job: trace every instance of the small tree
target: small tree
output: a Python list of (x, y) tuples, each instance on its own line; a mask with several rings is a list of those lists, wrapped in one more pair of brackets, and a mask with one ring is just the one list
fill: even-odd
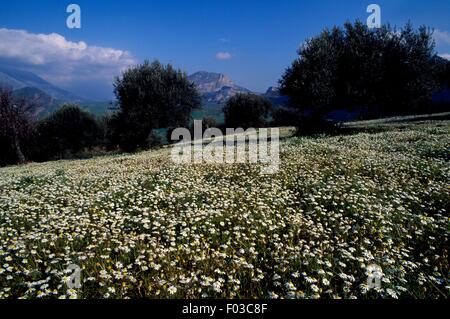
[(190, 122), (192, 110), (200, 107), (200, 98), (193, 83), (189, 82), (186, 73), (175, 69), (170, 65), (165, 66), (156, 61), (150, 64), (147, 60), (144, 64), (131, 68), (124, 73), (121, 78), (117, 78), (115, 84), (115, 92), (118, 102), (119, 110), (114, 123), (115, 141), (124, 151), (134, 151), (139, 148), (147, 147), (148, 138), (154, 129), (173, 127), (188, 127)]
[[(8, 145), (2, 146), (5, 148), (10, 148), (14, 153), (16, 157), (16, 160), (6, 159), (3, 161), (8, 162), (17, 162), (21, 164), (26, 163), (26, 158), (23, 151), (23, 145), (26, 140), (29, 139), (32, 134), (32, 123), (28, 114), (32, 106), (28, 104), (25, 100), (21, 100), (17, 101), (13, 100), (11, 91), (3, 89), (0, 89), (0, 140), (5, 141)], [(8, 153), (8, 149), (3, 149), (2, 152)]]
[(97, 145), (101, 133), (101, 129), (93, 115), (82, 109), (77, 105), (70, 104), (64, 106), (37, 124), (37, 151), (35, 155), (37, 160), (47, 160), (55, 158), (63, 158), (69, 155), (75, 154), (83, 149)]
[(229, 128), (242, 128), (246, 129), (251, 127), (256, 128), (267, 126), (267, 118), (272, 107), (270, 101), (263, 97), (253, 94), (237, 94), (237, 95), (229, 99), (223, 109), (225, 116), (225, 125)]

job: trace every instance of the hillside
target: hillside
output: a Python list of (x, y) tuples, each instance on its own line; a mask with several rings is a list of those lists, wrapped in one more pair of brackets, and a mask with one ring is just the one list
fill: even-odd
[(46, 115), (58, 108), (63, 102), (56, 99), (44, 92), (39, 89), (32, 87), (23, 87), (13, 91), (13, 97), (18, 100), (24, 99), (33, 106), (32, 113), (33, 116), (38, 118)]
[(24, 99), (29, 100), (32, 104), (36, 106), (32, 112), (34, 116), (40, 118), (49, 114), (57, 109), (62, 105), (66, 103), (75, 103), (80, 105), (95, 114), (99, 115), (105, 113), (109, 106), (109, 102), (95, 101), (89, 100), (57, 87), (31, 72), (21, 70), (3, 66), (0, 66), (0, 87), (9, 89), (13, 91), (13, 96), (18, 99)]
[[(170, 160), (170, 148), (131, 155), (117, 155), (79, 161), (63, 161), (5, 168), (0, 168), (0, 258), (4, 275), (0, 277), (0, 298), (306, 298), (445, 298), (448, 293), (448, 209), (450, 202), (448, 183), (450, 175), (450, 121), (430, 121), (424, 118), (374, 133), (361, 133), (345, 136), (285, 139), (281, 145), (281, 171), (272, 175), (260, 175), (260, 164), (176, 165)], [(82, 267), (85, 280), (80, 290), (67, 289), (62, 283), (67, 266), (74, 263)], [(383, 286), (370, 292), (367, 285), (368, 267), (378, 267), (383, 272)], [(14, 267), (19, 267), (20, 271), (6, 272)]]
[(38, 89), (45, 93), (55, 100), (67, 101), (76, 102), (85, 102), (86, 99), (77, 96), (65, 90), (59, 88), (36, 75), (30, 72), (25, 71), (8, 67), (0, 66), (0, 85), (6, 87), (10, 88), (14, 90), (22, 89), (27, 87), (34, 88)]

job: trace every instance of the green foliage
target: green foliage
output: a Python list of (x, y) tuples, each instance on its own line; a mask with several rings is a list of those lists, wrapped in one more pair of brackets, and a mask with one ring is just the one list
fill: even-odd
[(36, 129), (36, 145), (33, 156), (35, 160), (42, 161), (51, 159), (64, 158), (68, 157), (81, 151), (82, 149), (91, 147), (98, 144), (101, 137), (101, 127), (97, 122), (94, 116), (80, 108), (78, 105), (68, 104), (38, 123)]
[(336, 27), (331, 30), (325, 30), (320, 35), (309, 40), (299, 50), (300, 57), (286, 71), (281, 81), (281, 92), (290, 97), (291, 105), (302, 111), (305, 117), (320, 119), (328, 112), (337, 108), (345, 108), (349, 110), (356, 108), (364, 108), (370, 116), (388, 115), (412, 113), (429, 103), (434, 92), (438, 89), (434, 45), (431, 31), (424, 27), (414, 30), (410, 24), (398, 31), (386, 25), (378, 29), (371, 30), (358, 20), (355, 24), (346, 23), (343, 28)]
[(17, 164), (18, 162), (17, 157), (11, 144), (11, 142), (9, 138), (3, 134), (0, 134), (0, 150), (1, 148), (0, 157), (0, 166), (4, 166), (8, 165)]
[(272, 125), (281, 127), (284, 126), (297, 126), (298, 124), (298, 111), (294, 109), (282, 107), (279, 107), (272, 112)]
[(237, 94), (237, 95), (229, 99), (223, 109), (225, 116), (225, 125), (229, 128), (251, 128), (249, 127), (258, 128), (263, 127), (267, 125), (267, 118), (272, 107), (271, 103), (266, 98), (252, 94)]
[(117, 138), (116, 135), (116, 130), (118, 118), (118, 112), (109, 112), (104, 114), (98, 118), (98, 122), (100, 130), (101, 142), (101, 146), (105, 147), (108, 151), (117, 150), (119, 145), (115, 144)]
[(439, 69), (439, 82), (441, 86), (441, 88), (446, 89), (450, 88), (450, 61), (443, 59), (444, 58), (437, 57), (436, 61)]
[(200, 107), (200, 98), (193, 83), (189, 82), (186, 74), (180, 70), (176, 70), (170, 65), (165, 66), (157, 61), (150, 64), (147, 60), (144, 64), (131, 68), (124, 73), (121, 78), (117, 78), (115, 84), (115, 93), (118, 101), (119, 109), (117, 116), (114, 121), (115, 127), (114, 140), (124, 151), (134, 151), (140, 148), (148, 147), (147, 140), (153, 129), (169, 127), (188, 127), (190, 122), (192, 110)]

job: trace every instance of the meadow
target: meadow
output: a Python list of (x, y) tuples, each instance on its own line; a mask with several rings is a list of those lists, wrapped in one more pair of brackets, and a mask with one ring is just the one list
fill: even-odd
[[(131, 155), (119, 155), (83, 160), (53, 162), (0, 168), (0, 298), (363, 298), (449, 298), (450, 121), (418, 121), (396, 125), (385, 124), (378, 130), (338, 136), (292, 137), (281, 141), (281, 171), (272, 175), (261, 175), (259, 165), (249, 164), (207, 165), (173, 165), (168, 148)], [(67, 268), (72, 263), (82, 268), (81, 289), (68, 289), (66, 282), (69, 275)], [(381, 286), (372, 290), (367, 283), (369, 266), (374, 264), (382, 269)]]

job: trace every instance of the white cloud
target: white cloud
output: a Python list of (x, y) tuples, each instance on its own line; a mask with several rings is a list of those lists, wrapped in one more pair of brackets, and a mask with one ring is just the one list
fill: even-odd
[(446, 53), (442, 54), (439, 54), (439, 56), (445, 59), (450, 61), (450, 53)]
[(435, 40), (438, 45), (450, 44), (450, 33), (446, 31), (441, 31), (443, 30), (435, 29), (433, 35)]
[(69, 87), (73, 84), (77, 86), (83, 81), (98, 82), (102, 85), (108, 84), (127, 67), (136, 63), (131, 53), (121, 50), (110, 48), (89, 45), (84, 42), (73, 42), (56, 33), (46, 34), (35, 34), (22, 30), (16, 30), (0, 28), (0, 62), (17, 67), (24, 68), (39, 75), (54, 84)]
[(229, 60), (233, 57), (232, 56), (229, 52), (218, 52), (216, 55), (216, 59), (221, 60)]

